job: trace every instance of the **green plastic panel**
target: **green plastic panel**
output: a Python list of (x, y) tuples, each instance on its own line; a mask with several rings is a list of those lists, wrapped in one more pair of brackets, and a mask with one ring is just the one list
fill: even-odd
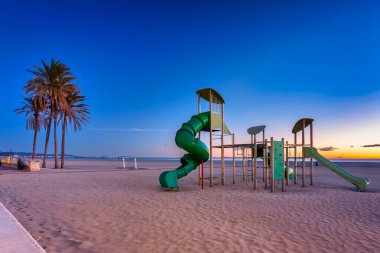
[(274, 180), (280, 180), (284, 179), (284, 149), (282, 141), (274, 141), (274, 154), (273, 152), (274, 160)]
[[(215, 130), (221, 131), (222, 127), (222, 115), (218, 113), (212, 113), (212, 128), (215, 132)], [(231, 134), (231, 132), (225, 123), (225, 121), (223, 125), (224, 127), (224, 133), (227, 134)]]

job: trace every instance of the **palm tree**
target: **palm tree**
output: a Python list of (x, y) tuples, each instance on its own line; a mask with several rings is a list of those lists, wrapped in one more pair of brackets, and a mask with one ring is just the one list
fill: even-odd
[(14, 110), (19, 114), (24, 113), (27, 118), (26, 123), (26, 127), (28, 130), (30, 129), (34, 130), (33, 148), (32, 159), (35, 159), (36, 155), (36, 149), (37, 135), (41, 128), (41, 126), (46, 127), (46, 119), (44, 114), (46, 106), (46, 102), (44, 98), (40, 96), (35, 96), (31, 97), (24, 97), (24, 101), (23, 104), (24, 104), (21, 108)]
[(67, 126), (68, 121), (73, 126), (74, 132), (81, 130), (82, 126), (89, 122), (88, 118), (90, 114), (87, 104), (80, 103), (85, 100), (85, 97), (80, 95), (80, 93), (78, 90), (68, 94), (66, 98), (66, 107), (61, 109), (61, 120), (63, 117), (62, 128), (62, 132), (61, 155), (61, 168), (64, 168), (65, 141), (66, 132)]
[(45, 98), (48, 103), (48, 119), (43, 162), (41, 167), (46, 167), (46, 159), (49, 140), (52, 121), (54, 120), (54, 146), (55, 168), (58, 168), (58, 154), (57, 129), (57, 120), (60, 108), (66, 108), (66, 98), (68, 94), (74, 92), (78, 88), (71, 82), (76, 79), (70, 71), (70, 69), (64, 64), (56, 60), (52, 59), (50, 65), (49, 65), (42, 61), (42, 67), (36, 66), (34, 70), (27, 70), (35, 76), (34, 78), (28, 81), (26, 86), (24, 88), (26, 94), (36, 94)]

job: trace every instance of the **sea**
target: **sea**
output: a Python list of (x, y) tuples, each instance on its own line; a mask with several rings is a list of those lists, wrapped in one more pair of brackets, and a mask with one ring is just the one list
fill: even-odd
[[(122, 161), (124, 157), (126, 161), (131, 161), (135, 159), (138, 161), (179, 161), (181, 157), (130, 157), (132, 156), (125, 157), (117, 156), (119, 157), (90, 157), (74, 156), (70, 156), (65, 158), (65, 160), (71, 160), (94, 161)], [(330, 161), (340, 163), (380, 163), (380, 159), (338, 159), (329, 159)], [(225, 162), (232, 162), (234, 158), (230, 157), (225, 157)], [(214, 157), (213, 160), (215, 161), (219, 161), (222, 159), (219, 157)], [(242, 161), (242, 157), (237, 157), (234, 161)], [(26, 159), (31, 159), (31, 157), (27, 156), (18, 156)], [(12, 161), (17, 159), (17, 156), (14, 156), (12, 157)], [(55, 159), (51, 156), (48, 156), (48, 160)], [(262, 161), (262, 159), (258, 157), (258, 161)], [(42, 159), (42, 157), (38, 156), (37, 159)], [(296, 159), (300, 162), (303, 159)], [(309, 161), (308, 157), (305, 161)], [(290, 159), (290, 161), (294, 161), (294, 159)]]

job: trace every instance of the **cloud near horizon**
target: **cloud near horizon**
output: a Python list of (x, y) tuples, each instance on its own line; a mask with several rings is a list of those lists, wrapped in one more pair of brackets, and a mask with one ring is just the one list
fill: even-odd
[(361, 147), (380, 147), (380, 144), (371, 144), (369, 145), (364, 145)]
[(335, 148), (331, 146), (329, 147), (317, 148), (321, 151), (332, 151), (337, 149), (339, 148)]

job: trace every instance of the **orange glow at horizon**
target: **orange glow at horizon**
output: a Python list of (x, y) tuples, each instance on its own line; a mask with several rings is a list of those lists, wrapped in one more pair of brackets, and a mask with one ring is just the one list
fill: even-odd
[[(380, 159), (380, 147), (367, 148), (361, 147), (357, 147), (359, 148), (339, 148), (332, 151), (318, 151), (321, 155), (329, 159)], [(230, 149), (225, 149), (225, 157), (232, 157), (232, 150)], [(214, 157), (220, 157), (221, 154), (220, 149), (214, 149)], [(297, 152), (299, 157), (301, 154)]]
[(380, 147), (368, 148), (361, 147), (359, 148), (346, 148), (336, 149), (332, 151), (319, 151), (321, 154), (327, 158), (356, 159), (380, 159)]

